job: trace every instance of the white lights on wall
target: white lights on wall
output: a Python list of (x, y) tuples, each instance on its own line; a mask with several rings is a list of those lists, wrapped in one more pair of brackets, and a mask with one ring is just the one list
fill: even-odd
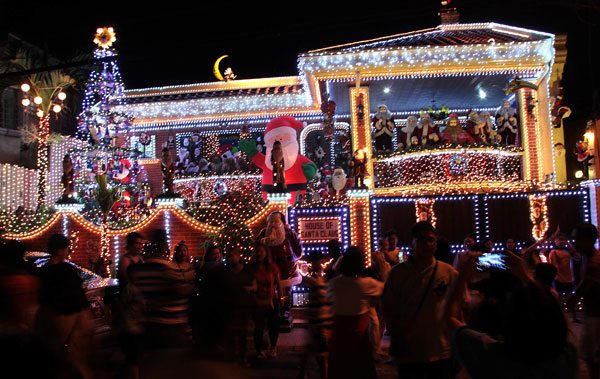
[(8, 164), (0, 164), (0, 209), (13, 212), (18, 208), (22, 206), (25, 210), (35, 209), (37, 197), (37, 171), (32, 169), (27, 169), (19, 166)]
[(113, 111), (131, 113), (135, 118), (134, 124), (139, 123), (146, 119), (210, 116), (232, 113), (241, 113), (260, 112), (268, 110), (275, 110), (280, 111), (305, 109), (311, 107), (312, 101), (306, 93), (227, 97), (206, 99), (198, 99), (178, 101), (168, 101), (136, 104), (120, 105), (114, 107)]

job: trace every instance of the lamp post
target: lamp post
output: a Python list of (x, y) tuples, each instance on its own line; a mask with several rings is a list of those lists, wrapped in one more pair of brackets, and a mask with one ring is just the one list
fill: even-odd
[(45, 202), (48, 171), (48, 140), (50, 133), (50, 116), (53, 114), (58, 115), (64, 108), (64, 102), (67, 96), (64, 90), (72, 84), (70, 78), (59, 74), (58, 77), (67, 78), (63, 83), (62, 79), (59, 84), (52, 85), (52, 78), (57, 75), (51, 75), (43, 80), (36, 81), (35, 78), (29, 78), (29, 80), (21, 85), (21, 89), (23, 96), (21, 103), (25, 111), (35, 114), (38, 119), (37, 141), (38, 141), (37, 159), (38, 173), (38, 189), (37, 208), (39, 209), (43, 206)]

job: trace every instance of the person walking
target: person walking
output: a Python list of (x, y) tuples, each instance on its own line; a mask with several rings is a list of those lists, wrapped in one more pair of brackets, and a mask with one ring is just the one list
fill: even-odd
[(386, 281), (382, 304), (386, 324), (391, 333), (390, 355), (394, 357), (398, 365), (398, 379), (437, 378), (441, 379), (452, 378), (454, 374), (450, 341), (438, 320), (447, 288), (456, 280), (458, 274), (453, 267), (434, 258), (437, 246), (437, 230), (429, 223), (424, 221), (414, 225), (411, 231), (413, 253), (408, 260), (392, 268)]

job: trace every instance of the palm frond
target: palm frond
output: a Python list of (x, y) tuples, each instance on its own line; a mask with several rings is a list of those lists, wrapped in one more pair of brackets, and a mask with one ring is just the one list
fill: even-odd
[(108, 188), (108, 180), (106, 174), (102, 174), (100, 175), (96, 175), (95, 179), (98, 184), (98, 187), (96, 191), (96, 198), (99, 204), (101, 210), (104, 216), (106, 217), (112, 208), (115, 203), (119, 200), (118, 191), (118, 187)]

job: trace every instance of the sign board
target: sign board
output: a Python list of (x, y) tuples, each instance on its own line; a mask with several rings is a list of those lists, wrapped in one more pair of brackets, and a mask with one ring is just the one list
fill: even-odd
[(301, 242), (316, 243), (325, 243), (332, 239), (340, 240), (341, 236), (341, 225), (339, 217), (319, 217), (315, 218), (298, 218), (298, 231)]

